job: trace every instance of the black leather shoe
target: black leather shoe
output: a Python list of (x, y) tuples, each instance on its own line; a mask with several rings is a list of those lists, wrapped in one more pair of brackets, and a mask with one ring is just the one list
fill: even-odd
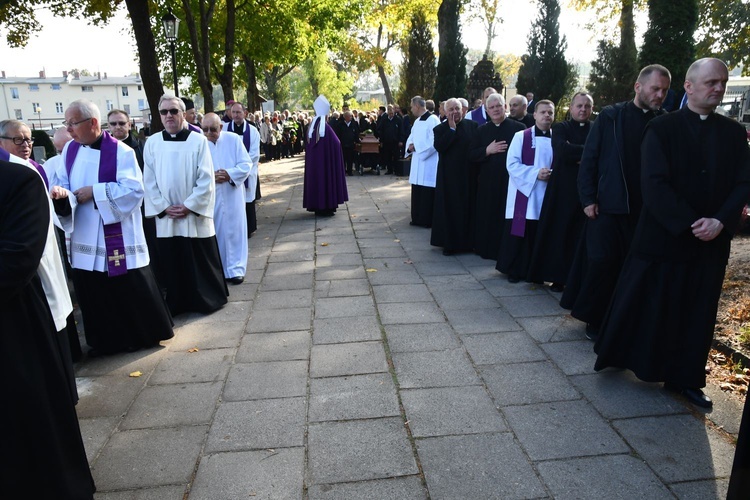
[(236, 277), (229, 278), (225, 281), (234, 285), (238, 285), (244, 282), (244, 277), (238, 277), (240, 276)]
[(598, 339), (599, 335), (599, 327), (598, 327), (590, 323), (586, 325), (586, 332), (585, 334), (587, 339), (588, 339), (595, 342)]
[(669, 383), (665, 383), (664, 386), (665, 389), (679, 394), (686, 398), (692, 404), (699, 407), (709, 409), (713, 407), (713, 403), (711, 399), (703, 393), (702, 389), (696, 388), (684, 388)]
[(510, 283), (514, 283), (512, 284), (518, 283), (520, 282), (520, 278), (516, 276), (509, 275), (506, 280)]

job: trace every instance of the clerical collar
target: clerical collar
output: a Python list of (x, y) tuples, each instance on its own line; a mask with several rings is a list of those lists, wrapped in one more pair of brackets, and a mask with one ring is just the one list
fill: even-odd
[(165, 130), (162, 131), (162, 136), (164, 141), (168, 141), (183, 142), (187, 140), (191, 132), (189, 129), (181, 129), (178, 133), (174, 135), (170, 134)]
[(540, 129), (535, 125), (534, 127), (535, 131), (535, 136), (538, 137), (550, 137), (550, 131), (544, 131)]
[(97, 139), (92, 143), (89, 145), (85, 145), (83, 146), (88, 147), (95, 150), (100, 150), (101, 148), (103, 137), (103, 133), (101, 133)]
[(433, 114), (429, 111), (425, 111), (419, 118), (420, 121), (425, 121)]
[(244, 127), (245, 123), (244, 121), (239, 125), (234, 122), (232, 122), (232, 126), (233, 130), (234, 131), (239, 134), (240, 134), (244, 131)]

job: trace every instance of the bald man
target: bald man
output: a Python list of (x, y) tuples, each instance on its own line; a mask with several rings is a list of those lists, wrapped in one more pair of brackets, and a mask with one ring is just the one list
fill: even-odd
[(510, 118), (523, 123), (526, 128), (533, 126), (535, 122), (533, 115), (528, 112), (528, 102), (525, 96), (519, 95), (515, 95), (508, 101), (509, 112)]

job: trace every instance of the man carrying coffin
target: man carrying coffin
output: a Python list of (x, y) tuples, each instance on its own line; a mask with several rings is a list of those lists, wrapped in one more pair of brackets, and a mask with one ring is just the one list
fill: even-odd
[(51, 193), (58, 215), (71, 241), (69, 255), (77, 298), (81, 308), (86, 339), (92, 356), (155, 346), (161, 341), (173, 337), (171, 318), (151, 271), (140, 211), (143, 195), (142, 175), (132, 149), (101, 130), (99, 107), (87, 99), (72, 102), (65, 113), (67, 129), (73, 138), (62, 151), (64, 165), (55, 172), (59, 185), (53, 187)]
[(164, 127), (163, 131), (150, 137), (144, 149), (144, 173), (146, 217), (156, 217), (158, 251), (163, 260), (159, 285), (166, 287), (166, 301), (173, 315), (191, 311), (207, 313), (217, 310), (227, 302), (228, 291), (224, 281), (213, 221), (215, 198), (214, 170), (207, 139), (201, 134), (194, 133), (184, 128), (184, 103), (174, 95), (165, 94), (160, 98), (159, 113)]
[(432, 226), (434, 199), (438, 159), (438, 154), (434, 147), (434, 140), (433, 129), (440, 124), (439, 119), (433, 114), (426, 110), (425, 101), (421, 96), (415, 96), (411, 101), (411, 111), (416, 118), (410, 134), (405, 143), (406, 156), (412, 155), (410, 171), (411, 197), (411, 224), (428, 228)]
[(224, 130), (240, 135), (245, 148), (250, 155), (255, 173), (248, 178), (245, 183), (246, 218), (247, 232), (249, 238), (257, 229), (257, 221), (255, 201), (261, 198), (261, 194), (258, 173), (258, 165), (260, 157), (260, 134), (257, 128), (246, 120), (246, 111), (244, 105), (239, 102), (234, 102), (231, 106), (231, 121), (224, 123)]
[(248, 248), (247, 240), (248, 236), (245, 212), (245, 191), (244, 182), (250, 177), (257, 178), (257, 171), (253, 171), (253, 163), (239, 136), (228, 132), (223, 132), (220, 118), (215, 113), (209, 113), (204, 116), (201, 126), (208, 141), (213, 164), (216, 187), (216, 198), (214, 210), (214, 221), (218, 245), (226, 281), (233, 284), (241, 284), (244, 280), (247, 266)]

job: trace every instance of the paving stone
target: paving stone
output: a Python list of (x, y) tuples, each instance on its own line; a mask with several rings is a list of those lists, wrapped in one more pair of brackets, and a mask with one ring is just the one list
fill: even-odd
[(515, 297), (535, 295), (548, 295), (544, 289), (538, 285), (524, 282), (512, 284), (508, 282), (506, 277), (498, 272), (496, 278), (492, 279), (486, 279), (481, 282), (482, 286), (486, 288), (494, 297)]
[(274, 250), (268, 258), (268, 263), (283, 263), (290, 262), (313, 261), (315, 254), (313, 244), (305, 243), (305, 249), (290, 251), (278, 251)]
[(510, 425), (522, 446), (533, 461), (608, 454), (629, 453), (630, 449), (588, 402), (580, 401), (564, 401), (506, 408), (503, 410)]
[(253, 449), (286, 448), (304, 445), (304, 433), (306, 406), (304, 397), (235, 402), (228, 402), (218, 408), (209, 433), (206, 448), (207, 454), (223, 451), (241, 451)]
[(175, 486), (169, 486), (141, 489), (134, 491), (106, 492), (102, 492), (100, 486), (97, 484), (96, 500), (182, 500), (185, 494), (186, 486), (181, 485)]
[(608, 371), (595, 374), (570, 377), (572, 382), (605, 418), (612, 419), (674, 414), (687, 412), (687, 407), (661, 388), (661, 384), (648, 383), (640, 381), (629, 371)]
[(393, 360), (399, 384), (401, 389), (479, 385), (480, 381), (476, 374), (463, 349), (454, 349), (445, 351), (392, 353)]
[(309, 273), (289, 276), (265, 276), (260, 286), (261, 291), (287, 290), (304, 289), (308, 289), (312, 287), (313, 279), (313, 272)]
[(476, 499), (540, 498), (546, 496), (546, 492), (530, 465), (510, 433), (494, 434), (440, 437), (417, 440), (417, 446), (419, 455), (431, 498)]
[(340, 482), (375, 479), (416, 474), (418, 471), (404, 425), (401, 418), (385, 418), (365, 421), (330, 422), (310, 424), (308, 428), (308, 467), (311, 484)]
[(346, 279), (342, 280), (315, 280), (315, 298), (336, 297), (348, 297), (355, 296), (370, 295), (370, 282), (366, 279)]
[(265, 291), (260, 293), (255, 301), (254, 312), (273, 309), (308, 308), (312, 306), (312, 290), (301, 290)]
[(247, 302), (230, 302), (211, 314), (203, 315), (194, 319), (194, 323), (208, 323), (227, 322), (242, 321), (246, 320), (250, 313), (250, 307), (251, 303)]
[(94, 418), (120, 416), (125, 413), (133, 400), (145, 386), (146, 377), (129, 377), (125, 375), (113, 375), (109, 376), (101, 376), (90, 378), (77, 378), (77, 383), (79, 399), (76, 409), (79, 418)]
[(179, 351), (167, 353), (148, 380), (149, 385), (168, 384), (176, 384), (192, 382), (204, 382), (223, 381), (226, 377), (234, 356), (234, 349), (200, 349), (195, 352)]
[(480, 262), (472, 261), (466, 261), (462, 259), (459, 259), (470, 274), (479, 281), (482, 281), (497, 278), (498, 271), (494, 270), (495, 260), (483, 260), (478, 256), (474, 256), (481, 261)]
[[(713, 408), (708, 412), (705, 413), (706, 418), (722, 429), (736, 438), (739, 431), (744, 406), (744, 402), (739, 400), (730, 392), (725, 392), (717, 385), (711, 383), (702, 389), (706, 395), (710, 397), (714, 404)], [(673, 399), (682, 405), (688, 405), (684, 398), (668, 391), (664, 391)]]
[(401, 246), (395, 247), (370, 247), (361, 249), (361, 254), (363, 258), (406, 258), (407, 254)]
[(282, 362), (247, 363), (235, 364), (230, 370), (223, 395), (224, 401), (235, 401), (277, 398), (300, 396), (306, 396), (308, 365), (307, 361), (286, 361)]
[(388, 372), (384, 349), (381, 342), (357, 342), (357, 343), (314, 345), (312, 349), (310, 360), (310, 376), (315, 377), (326, 377), (383, 372)]
[(179, 483), (186, 484), (190, 482), (207, 430), (207, 425), (126, 431), (118, 432), (113, 435), (91, 468), (96, 485), (104, 485), (111, 490), (161, 486)]
[(536, 345), (528, 334), (524, 332), (505, 332), (488, 334), (466, 335), (462, 337), (463, 344), (474, 362), (479, 365), (509, 363), (517, 363), (546, 360), (545, 353)]
[(353, 297), (319, 298), (315, 300), (315, 318), (318, 319), (348, 317), (365, 316), (371, 316), (375, 314), (374, 305), (371, 296), (356, 296)]
[(85, 447), (87, 460), (92, 463), (115, 429), (121, 420), (121, 415), (114, 417), (90, 418), (79, 418), (79, 425), (83, 442)]
[[(400, 247), (400, 243), (390, 232), (386, 223), (368, 224), (366, 226), (356, 225), (357, 221), (353, 221), (355, 224), (354, 228), (357, 233), (359, 248), (384, 247)], [(363, 234), (368, 237), (362, 238)]]
[(517, 322), (538, 342), (543, 343), (552, 342), (581, 340), (585, 339), (585, 323), (575, 319), (568, 315), (553, 317), (554, 316), (543, 317), (517, 318)]
[(729, 479), (716, 479), (718, 480), (694, 481), (669, 485), (680, 500), (723, 500), (727, 498), (727, 494), (729, 483)]
[(418, 272), (423, 276), (438, 275), (442, 277), (449, 275), (469, 275), (468, 271), (460, 262), (453, 260), (447, 260), (443, 262), (425, 262), (415, 261), (414, 265)]
[(432, 302), (421, 302), (417, 303), (388, 303), (378, 304), (378, 309), (382, 324), (386, 325), (399, 324), (445, 323), (445, 319), (444, 315), (436, 304)]
[(350, 243), (344, 243), (330, 244), (327, 246), (321, 246), (320, 243), (316, 246), (316, 252), (317, 256), (331, 254), (345, 254), (358, 253), (359, 247), (355, 241)]
[(253, 300), (256, 294), (259, 284), (257, 283), (251, 283), (245, 282), (240, 285), (232, 285), (229, 289), (229, 296), (228, 298), (229, 302), (249, 302)]
[(287, 252), (310, 251), (314, 248), (313, 247), (312, 240), (311, 242), (307, 236), (303, 241), (280, 241), (278, 238), (273, 246), (272, 254), (279, 252)]
[[(362, 256), (358, 253), (349, 253), (347, 254), (332, 254), (318, 255), (316, 259), (316, 267), (319, 273), (322, 268), (326, 267), (349, 266), (362, 266)], [(352, 242), (356, 241), (353, 238)]]
[(496, 404), (502, 407), (523, 404), (529, 404), (550, 401), (557, 401), (579, 399), (580, 395), (563, 374), (547, 361), (514, 364), (486, 365), (480, 368), (481, 375), (495, 399)]
[(309, 422), (375, 418), (400, 415), (396, 391), (391, 375), (387, 373), (311, 379), (310, 386)]
[(420, 284), (423, 282), (421, 276), (413, 269), (409, 269), (407, 270), (381, 270), (371, 271), (367, 273), (368, 278), (373, 286), (376, 285), (387, 285), (410, 284)]
[(379, 325), (375, 316), (364, 316), (339, 318), (315, 319), (313, 323), (313, 344), (328, 344), (365, 341), (371, 340), (378, 341), (382, 339)]
[(248, 323), (247, 330), (248, 333), (261, 333), (265, 332), (306, 330), (310, 328), (311, 322), (311, 312), (309, 307), (307, 308), (287, 308), (282, 311), (274, 310), (268, 310), (254, 311)]
[(642, 460), (630, 455), (612, 455), (537, 463), (537, 469), (555, 499), (565, 499), (576, 500), (588, 498), (617, 498), (670, 499), (674, 497)]
[[(163, 342), (167, 348), (161, 346), (147, 349), (143, 349), (132, 353), (120, 353), (116, 355), (91, 358), (86, 358), (84, 362), (79, 362), (74, 365), (76, 377), (88, 377), (122, 375), (128, 376), (132, 371), (140, 371), (144, 373), (150, 373), (171, 349), (171, 347), (176, 339)], [(182, 335), (182, 330), (176, 330), (174, 334), (178, 337)]]
[(558, 342), (543, 344), (541, 347), (549, 356), (556, 365), (567, 375), (578, 375), (595, 373), (594, 366), (596, 359), (596, 355), (593, 350), (593, 344), (589, 339), (566, 342)]
[(709, 479), (730, 476), (735, 445), (730, 444), (718, 431), (711, 429), (691, 415), (673, 415), (671, 416), (649, 417), (614, 421), (613, 425), (642, 458), (646, 460), (659, 476), (669, 482)]
[(262, 276), (264, 270), (267, 264), (269, 256), (265, 255), (260, 257), (248, 257), (247, 264), (247, 270), (246, 276)]
[(157, 427), (192, 425), (209, 423), (213, 414), (223, 386), (223, 381), (218, 382), (177, 384), (146, 387), (133, 402), (120, 426), (124, 429), (135, 429)]
[(311, 273), (314, 269), (314, 262), (310, 261), (299, 261), (295, 262), (269, 263), (266, 270), (266, 276), (294, 276), (292, 275)]
[(567, 312), (559, 306), (559, 301), (547, 293), (543, 294), (521, 297), (505, 296), (497, 299), (500, 303), (511, 316), (516, 317), (547, 316), (556, 316)]
[(365, 498), (403, 500), (427, 500), (427, 493), (418, 476), (410, 476), (385, 479), (348, 483), (313, 485), (308, 490), (308, 500), (347, 500)]
[(202, 459), (190, 492), (190, 500), (239, 499), (243, 498), (284, 499), (303, 499), (304, 448), (289, 448), (276, 450), (250, 451), (209, 455)]
[(457, 337), (448, 323), (434, 323), (427, 324), (387, 325), (385, 329), (388, 341), (390, 352), (439, 351), (458, 348), (460, 344)]
[(437, 248), (430, 247), (429, 241), (429, 237), (423, 242), (419, 242), (414, 245), (412, 250), (412, 247), (407, 248), (407, 252), (410, 258), (415, 262), (445, 262), (450, 259), (442, 254), (442, 250)]
[(484, 388), (479, 386), (460, 387), (402, 390), (401, 397), (412, 434), (415, 438), (436, 436), (498, 432), (507, 431), (507, 426)]
[(381, 258), (366, 258), (363, 260), (365, 268), (372, 268), (380, 270), (389, 270), (393, 271), (406, 270), (414, 270), (414, 262), (405, 257), (383, 257)]
[(305, 360), (309, 359), (311, 338), (309, 331), (297, 331), (295, 332), (279, 332), (264, 334), (251, 334), (244, 337), (237, 352), (235, 362), (240, 363), (274, 361)]
[(361, 263), (357, 265), (343, 266), (331, 266), (317, 269), (315, 275), (315, 280), (341, 280), (362, 279), (366, 279), (366, 275), (365, 270)]
[(372, 287), (375, 299), (378, 304), (389, 303), (432, 302), (433, 298), (425, 284), (407, 284), (405, 285), (378, 285)]
[(514, 331), (522, 329), (507, 312), (500, 308), (493, 309), (473, 309), (453, 310), (445, 311), (448, 320), (458, 334), (486, 333)]
[(465, 290), (459, 289), (457, 290), (445, 289), (433, 290), (433, 295), (439, 306), (444, 310), (478, 309), (487, 308), (498, 308), (498, 301), (490, 294), (484, 290), (477, 290), (471, 289)]
[(231, 348), (236, 347), (239, 343), (244, 333), (246, 321), (232, 321), (234, 322), (210, 323), (195, 323), (186, 325), (181, 327), (175, 331), (175, 337), (169, 341), (169, 352), (182, 351), (186, 351), (193, 348), (206, 349)]

